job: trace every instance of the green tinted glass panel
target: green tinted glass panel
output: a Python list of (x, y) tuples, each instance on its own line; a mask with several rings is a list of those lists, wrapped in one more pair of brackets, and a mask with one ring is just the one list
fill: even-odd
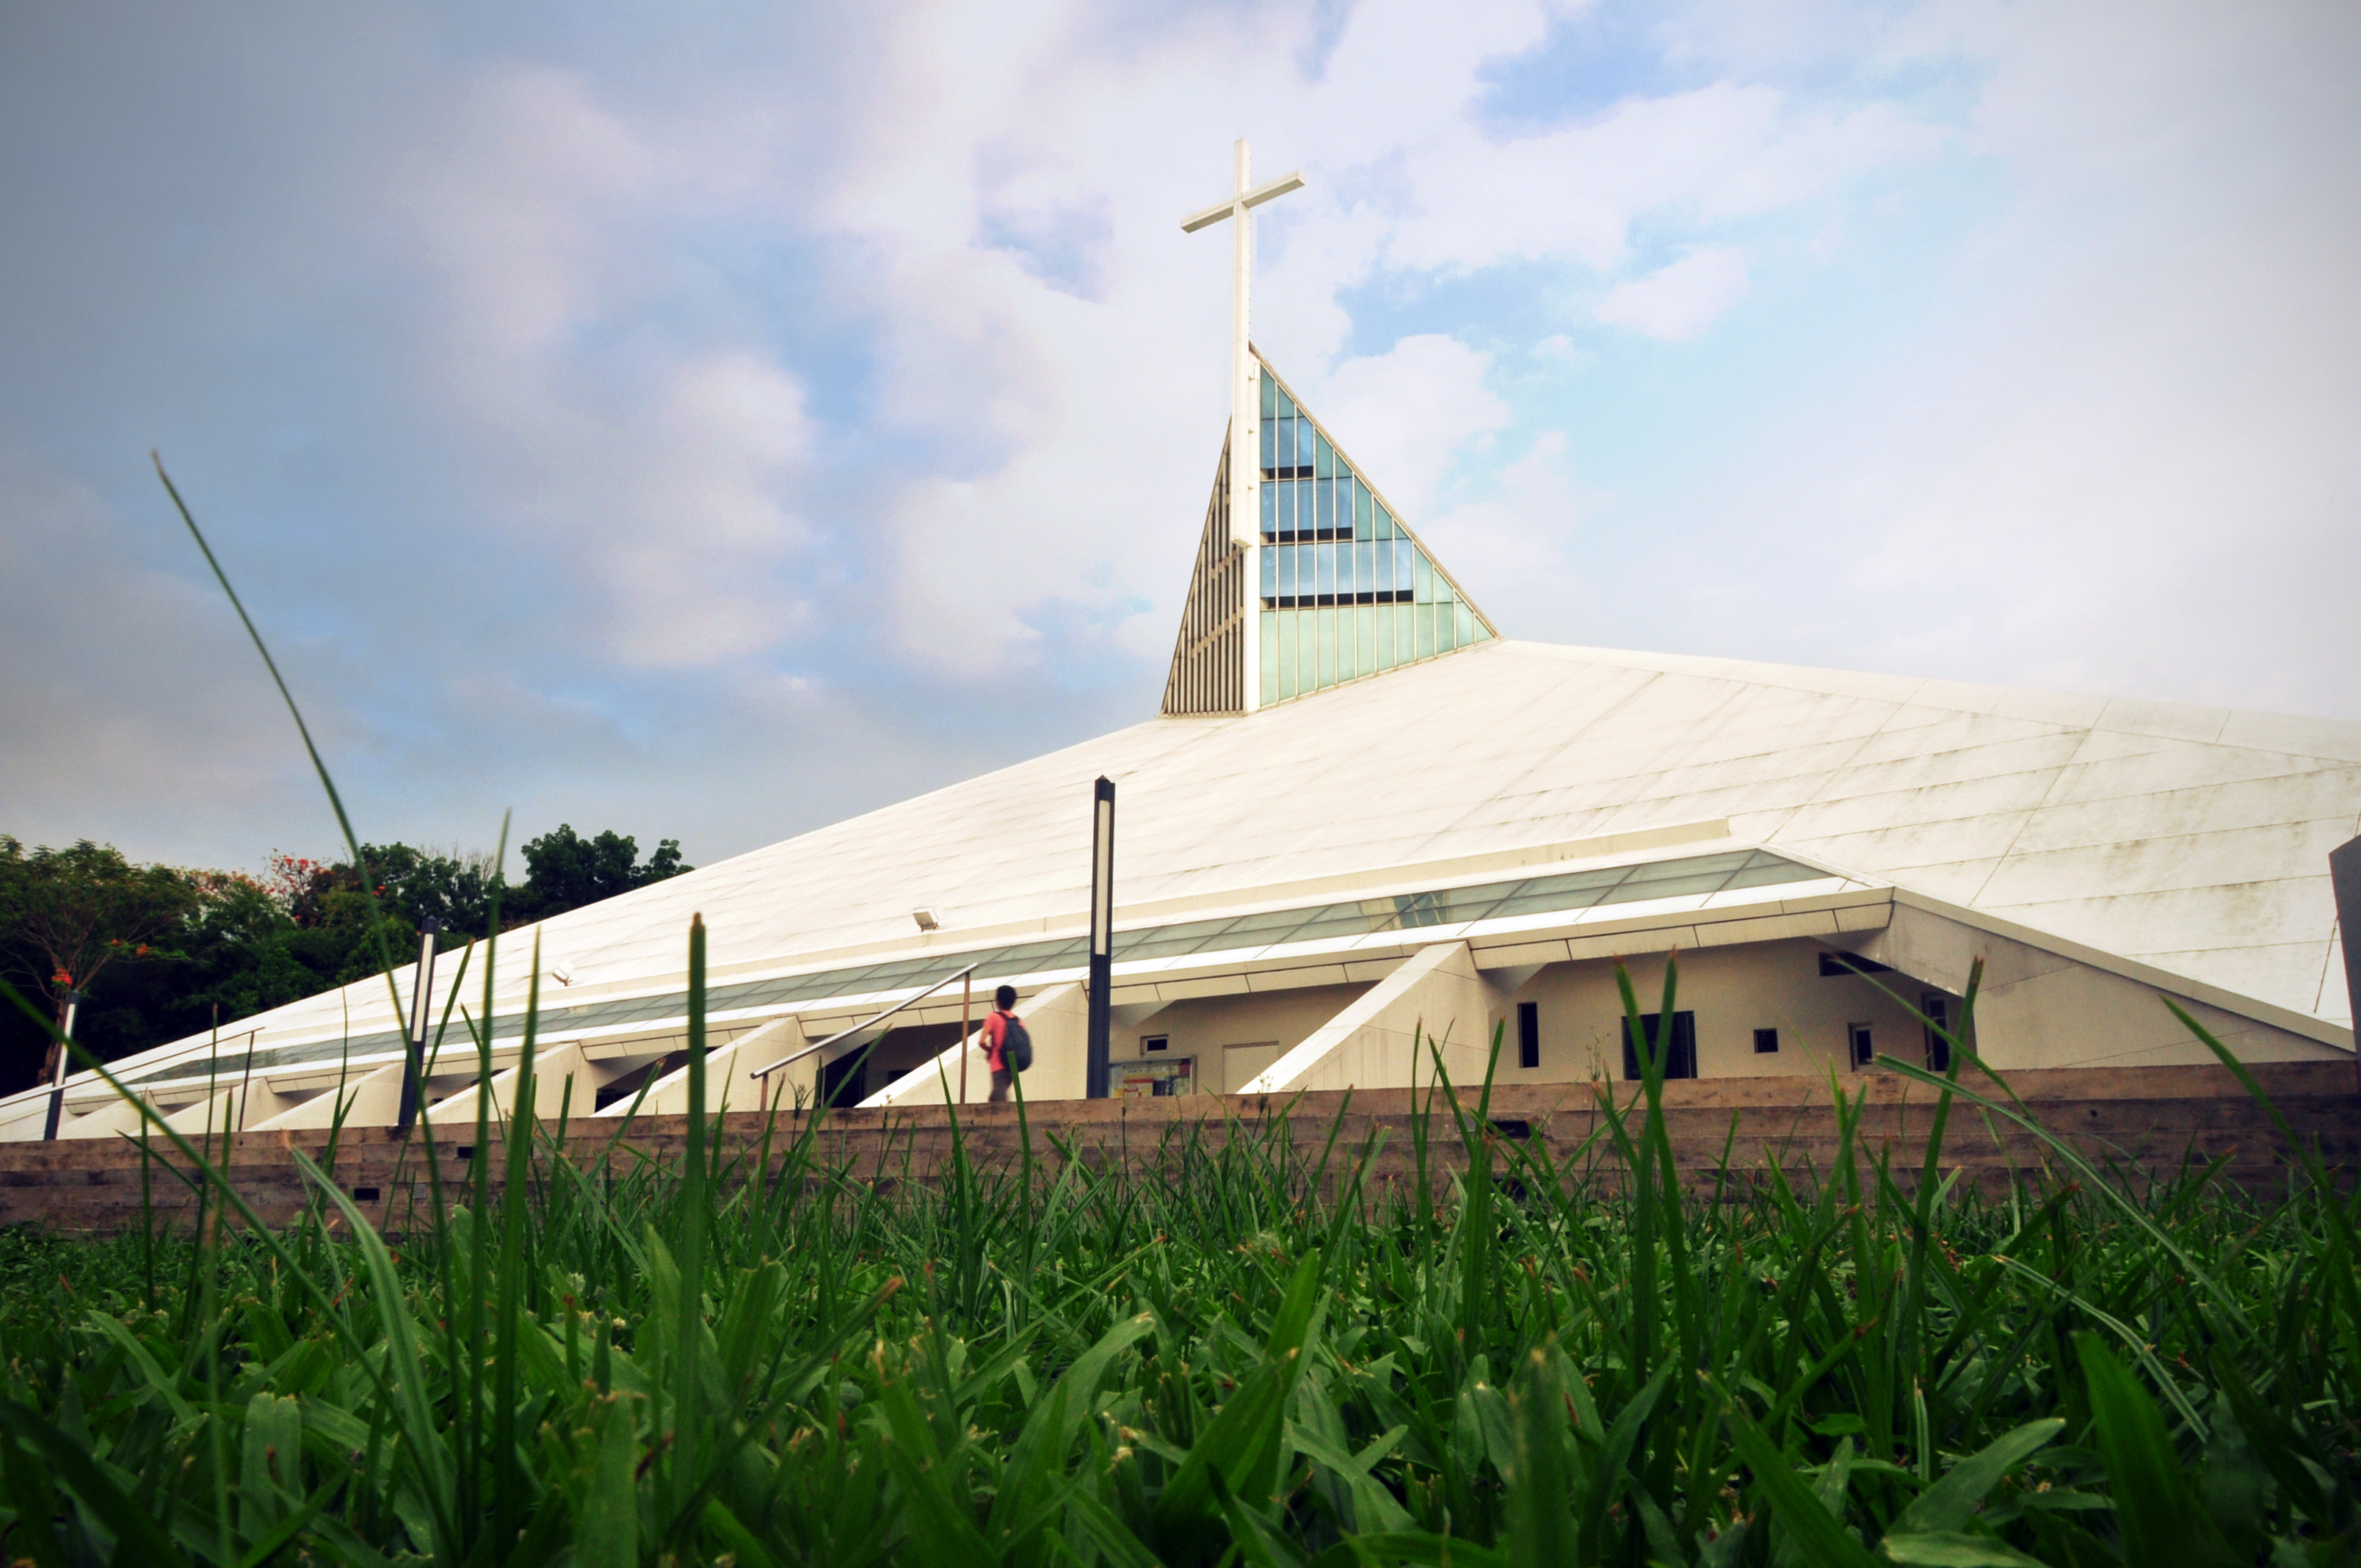
[(1266, 483), (1260, 511), (1264, 534), (1273, 548), (1290, 553), (1265, 567), (1261, 579), (1262, 691), (1266, 701), (1292, 697), (1462, 647), (1493, 635), (1343, 454), (1265, 368), (1260, 373), (1264, 466), (1280, 477)]

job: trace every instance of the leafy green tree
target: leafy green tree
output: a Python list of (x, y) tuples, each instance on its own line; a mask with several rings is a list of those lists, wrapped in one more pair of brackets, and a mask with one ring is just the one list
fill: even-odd
[(635, 838), (604, 830), (592, 839), (581, 836), (567, 823), (524, 844), (522, 851), (529, 877), (514, 901), (515, 915), (521, 919), (542, 919), (694, 870), (682, 863), (677, 839), (663, 839), (645, 865), (637, 863), (638, 849)]
[[(13, 836), (0, 835), (0, 964), (18, 989), (48, 1000), (55, 1021), (62, 1024), (66, 993), (79, 988), (85, 995), (80, 1033), (100, 1046), (122, 1026), (110, 1014), (115, 992), (101, 982), (108, 971), (169, 958), (203, 894), (187, 873), (170, 867), (134, 865), (115, 849), (82, 839), (67, 849), (38, 848), (29, 850)], [(18, 1081), (38, 1081), (55, 1069), (55, 1047), (27, 1022), (8, 1037), (11, 1048), (0, 1072)], [(27, 1061), (27, 1041), (38, 1045), (38, 1058)]]
[[(566, 824), (523, 846), (528, 875), (522, 886), (506, 886), (491, 856), (393, 843), (364, 845), (354, 861), (275, 854), (265, 875), (132, 864), (115, 848), (82, 841), (66, 850), (27, 850), (16, 839), (0, 835), (0, 972), (60, 1016), (62, 992), (78, 985), (86, 993), (76, 1037), (108, 1059), (202, 1032), (379, 972), (388, 951), (398, 964), (414, 953), (414, 935), (428, 918), (442, 921), (445, 948), (485, 934), (582, 906), (684, 872), (677, 840), (666, 839), (642, 863), (635, 839), (606, 831), (587, 838)], [(33, 1019), (0, 1014), (0, 1092), (38, 1080), (49, 1037)]]

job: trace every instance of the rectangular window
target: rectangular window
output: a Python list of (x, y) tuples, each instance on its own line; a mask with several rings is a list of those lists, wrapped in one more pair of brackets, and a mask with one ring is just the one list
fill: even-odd
[(1375, 575), (1375, 545), (1364, 541), (1351, 545), (1356, 564), (1356, 602), (1368, 603), (1374, 602), (1373, 595), (1377, 586)]
[(1871, 1024), (1863, 1022), (1847, 1024), (1847, 1032), (1851, 1062), (1856, 1068), (1869, 1066), (1874, 1059), (1875, 1052)]
[(1333, 477), (1336, 471), (1333, 448), (1324, 437), (1317, 437), (1315, 458), (1315, 476), (1322, 477)]
[(1262, 420), (1267, 423), (1277, 415), (1276, 383), (1267, 375), (1257, 375), (1259, 390), (1259, 410)]
[(1163, 1052), (1169, 1050), (1169, 1036), (1144, 1036), (1141, 1042), (1143, 1051), (1150, 1053)]
[(1753, 1029), (1754, 1050), (1756, 1054), (1776, 1054), (1779, 1049), (1779, 1033), (1775, 1027)]
[(1397, 646), (1401, 611), (1398, 606), (1387, 606), (1378, 609), (1377, 617), (1377, 641), (1378, 669), (1390, 669), (1398, 661)]
[(1260, 466), (1267, 475), (1275, 466), (1276, 455), (1277, 422), (1267, 410), (1259, 430)]
[(1373, 498), (1373, 508), (1377, 537), (1383, 539), (1397, 538), (1390, 515), (1382, 504), (1376, 503)]
[(1367, 538), (1376, 538), (1372, 524), (1373, 496), (1367, 485), (1356, 478), (1355, 485), (1355, 514), (1357, 536)]
[(1354, 610), (1355, 631), (1357, 649), (1356, 673), (1359, 674), (1374, 674), (1378, 668), (1376, 653), (1376, 609), (1364, 606)]
[(1292, 545), (1278, 545), (1270, 552), (1279, 561), (1276, 593), (1284, 599), (1291, 599), (1297, 593), (1298, 549)]
[(1540, 1036), (1537, 1003), (1525, 1002), (1518, 1003), (1518, 1064), (1521, 1069), (1538, 1069), (1540, 1065)]
[(1277, 531), (1277, 498), (1279, 487), (1275, 484), (1266, 482), (1258, 487), (1260, 494), (1261, 532), (1266, 540), (1275, 537)]
[(1279, 592), (1279, 562), (1282, 546), (1267, 545), (1261, 550), (1260, 595), (1267, 599), (1274, 598)]
[[(1332, 608), (1323, 608), (1314, 612), (1317, 618), (1315, 635), (1317, 664), (1317, 687), (1322, 688), (1334, 685), (1337, 680), (1336, 653), (1337, 611)], [(1323, 549), (1334, 550), (1332, 545)]]
[(1318, 544), (1308, 547), (1315, 554), (1316, 587), (1312, 590), (1322, 596), (1323, 602), (1332, 602), (1335, 588), (1335, 547), (1332, 544)]
[(1321, 478), (1314, 481), (1316, 492), (1315, 527), (1321, 531), (1321, 537), (1332, 537), (1334, 525), (1334, 511), (1333, 497), (1334, 480), (1327, 478)]
[(1299, 418), (1296, 422), (1296, 466), (1301, 472), (1301, 477), (1312, 477), (1317, 433), (1309, 420)]
[[(1694, 1012), (1683, 1011), (1675, 1013), (1667, 1041), (1661, 1025), (1662, 1014), (1642, 1014), (1640, 1020), (1642, 1035), (1662, 1057), (1664, 1080), (1697, 1078)], [(1624, 1077), (1627, 1080), (1639, 1081), (1642, 1078), (1642, 1066), (1629, 1016), (1622, 1020)]]
[(1278, 624), (1278, 667), (1279, 674), (1279, 696), (1283, 698), (1294, 696), (1299, 690), (1296, 659), (1297, 650), (1296, 624), (1301, 618), (1296, 611), (1283, 611), (1274, 617)]
[(1410, 598), (1413, 588), (1414, 548), (1406, 542), (1398, 539), (1393, 543), (1394, 558), (1393, 587), (1397, 595), (1397, 603)]
[(1949, 998), (1942, 993), (1924, 992), (1921, 999), (1920, 1010), (1925, 1020), (1926, 1065), (1930, 1072), (1946, 1073), (1950, 1066), (1949, 1044), (1945, 1035), (1950, 1027)]
[(1857, 975), (1892, 972), (1888, 966), (1850, 953), (1823, 951), (1818, 956), (1818, 974), (1825, 978), (1840, 978)]
[(1267, 705), (1279, 700), (1279, 627), (1281, 618), (1276, 611), (1257, 617), (1261, 621), (1262, 655), (1259, 672), (1262, 690), (1262, 701)]
[[(1429, 603), (1434, 597), (1434, 585), (1430, 565), (1422, 552), (1413, 550), (1413, 586), (1416, 601), (1422, 604)], [(1422, 653), (1431, 652), (1431, 617), (1428, 617), (1429, 628), (1422, 636)]]

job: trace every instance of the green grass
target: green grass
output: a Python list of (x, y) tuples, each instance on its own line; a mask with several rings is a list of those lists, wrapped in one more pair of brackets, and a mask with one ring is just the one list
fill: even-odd
[[(1272, 1124), (1174, 1137), (1137, 1174), (1063, 1161), (1053, 1181), (953, 1155), (939, 1183), (881, 1188), (826, 1164), (816, 1131), (742, 1148), (693, 1128), (682, 1166), (614, 1173), (575, 1136), (507, 1139), (508, 1177), (445, 1179), (397, 1256), (325, 1179), (302, 1219), (272, 1235), (217, 1226), (71, 1244), (21, 1231), (0, 1242), (0, 1517), (9, 1562), (586, 1563), (2336, 1563), (2355, 1560), (2357, 1332), (2351, 1203), (2299, 1157), (2293, 1191), (2266, 1203), (2194, 1169), (2135, 1186), (2056, 1148), (2059, 1184), (1964, 1194), (1852, 1146), (1857, 1102), (1836, 1101), (1844, 1151), (1817, 1180), (1681, 1190), (1652, 1082), (1609, 1135), (1631, 1178), (1604, 1185), (1531, 1143), (1488, 1137), (1482, 1085), (1433, 1098), (1411, 1131), (1433, 1186), (1378, 1190), (1361, 1179), (1379, 1149)], [(2018, 1116), (2000, 1083), (1946, 1089)]]

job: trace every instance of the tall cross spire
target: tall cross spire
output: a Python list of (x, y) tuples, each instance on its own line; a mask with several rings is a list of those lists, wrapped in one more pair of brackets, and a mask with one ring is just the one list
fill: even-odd
[[(1300, 170), (1259, 187), (1251, 186), (1249, 144), (1242, 137), (1235, 145), (1235, 188), (1231, 197), (1184, 220), (1183, 231), (1192, 233), (1226, 219), (1234, 221), (1234, 313), (1230, 378), (1228, 498), (1232, 541), (1248, 554), (1243, 565), (1249, 595), (1258, 579), (1258, 563), (1253, 557), (1259, 548), (1258, 494), (1260, 476), (1258, 426), (1259, 403), (1250, 339), (1250, 303), (1253, 255), (1250, 209), (1304, 186)], [(1250, 711), (1257, 705), (1259, 638), (1246, 636), (1246, 707)]]

